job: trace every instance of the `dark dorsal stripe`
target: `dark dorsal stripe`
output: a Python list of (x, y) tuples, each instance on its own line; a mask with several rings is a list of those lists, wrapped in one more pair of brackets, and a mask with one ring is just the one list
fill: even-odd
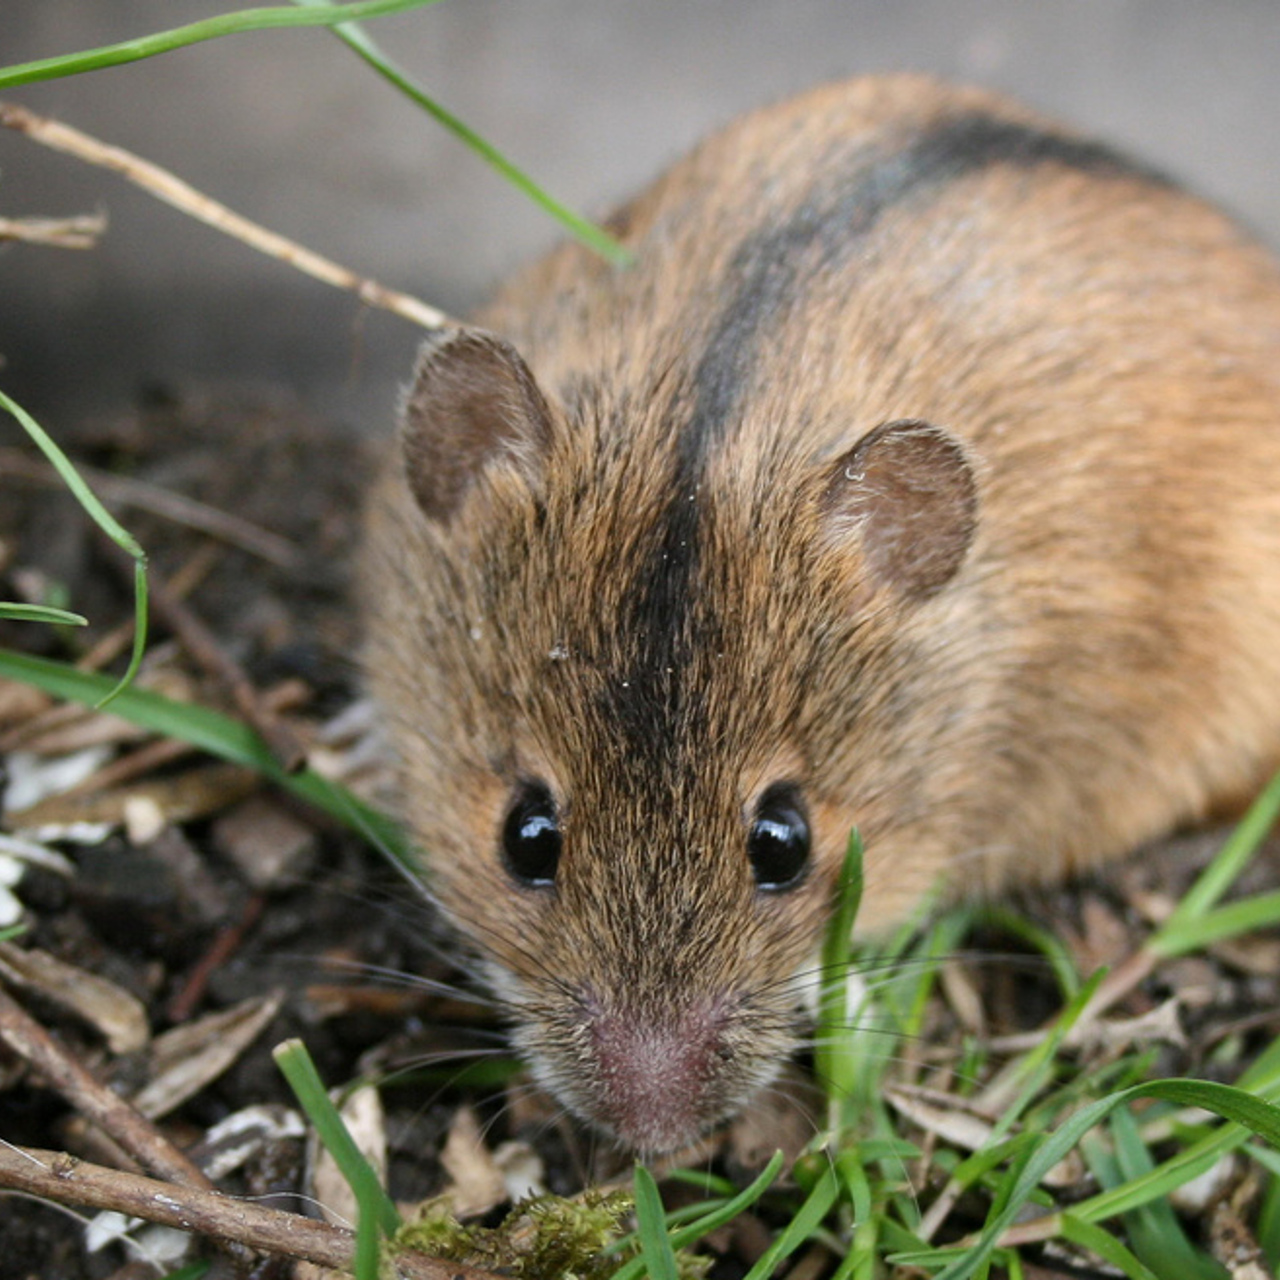
[(888, 212), (920, 197), (939, 198), (948, 184), (985, 169), (1000, 167), (1030, 169), (1051, 165), (1103, 177), (1136, 178), (1162, 186), (1170, 186), (1169, 179), (1102, 144), (1053, 133), (975, 111), (942, 121), (889, 152), (874, 144), (857, 148), (853, 175), (844, 168), (834, 179), (820, 174), (808, 198), (780, 225), (766, 226), (742, 242), (729, 265), (724, 293), (729, 298), (712, 330), (693, 377), (695, 407), (680, 445), (681, 465), (701, 469), (701, 462), (733, 416), (740, 392), (756, 360), (756, 348), (789, 299), (799, 296), (810, 279), (838, 269), (865, 241)]
[(790, 301), (803, 295), (810, 280), (840, 269), (897, 206), (943, 196), (947, 184), (989, 168), (1056, 166), (1104, 178), (1130, 178), (1168, 187), (1168, 179), (1104, 145), (975, 112), (946, 118), (888, 150), (883, 141), (842, 140), (839, 155), (818, 173), (808, 197), (783, 221), (765, 226), (743, 241), (728, 266), (722, 294), (726, 299), (687, 384), (693, 409), (678, 436), (670, 503), (650, 558), (639, 569), (630, 594), (631, 606), (618, 624), (629, 629), (635, 663), (609, 701), (624, 736), (638, 742), (671, 741), (679, 728), (696, 731), (702, 702), (687, 677), (694, 650), (714, 653), (715, 636), (698, 633), (718, 625), (704, 598), (695, 604), (700, 561), (698, 494), (708, 455), (733, 421), (761, 346)]

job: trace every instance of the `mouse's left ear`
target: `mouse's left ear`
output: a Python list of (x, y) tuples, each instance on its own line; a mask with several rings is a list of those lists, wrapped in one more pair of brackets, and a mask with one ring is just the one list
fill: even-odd
[(831, 546), (859, 547), (870, 583), (916, 598), (932, 595), (948, 583), (962, 564), (977, 528), (977, 488), (971, 464), (961, 443), (943, 429), (922, 420), (903, 419), (881, 424), (830, 465), (820, 499), (820, 514)]
[(443, 329), (427, 339), (420, 353), (412, 385), (403, 403), (401, 437), (407, 482), (419, 506), (429, 518), (447, 524), (484, 470), (500, 459), (509, 460), (533, 481), (550, 438), (550, 410), (530, 370), (512, 345), (480, 329)]

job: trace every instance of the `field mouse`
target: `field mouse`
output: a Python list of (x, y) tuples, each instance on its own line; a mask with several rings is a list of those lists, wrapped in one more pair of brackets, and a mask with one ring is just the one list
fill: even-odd
[(903, 75), (831, 85), (739, 119), (701, 145), (607, 223), (635, 258), (619, 268), (570, 243), (517, 275), (471, 326), (431, 336), (404, 402), (401, 447), (372, 496), (365, 567), (369, 682), (385, 710), (402, 767), (405, 819), (424, 853), (430, 890), (478, 954), (535, 1076), (575, 1114), (644, 1153), (672, 1149), (733, 1114), (776, 1073), (797, 1036), (797, 990), (814, 961), (851, 826), (867, 848), (861, 931), (892, 925), (940, 880), (954, 895), (1085, 868), (1248, 797), (1280, 763), (1280, 269), (1246, 232), (1157, 173), (990, 93)]

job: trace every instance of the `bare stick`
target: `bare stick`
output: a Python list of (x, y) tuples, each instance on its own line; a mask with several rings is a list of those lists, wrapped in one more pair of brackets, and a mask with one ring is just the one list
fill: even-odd
[[(79, 473), (107, 503), (133, 507), (211, 536), (247, 551), (281, 568), (295, 569), (304, 561), (301, 549), (287, 539), (235, 515), (152, 483), (110, 473), (77, 463)], [(15, 447), (0, 447), (0, 479), (11, 478), (52, 488), (64, 487), (54, 468), (43, 460)]]
[[(156, 615), (164, 620), (177, 636), (186, 650), (199, 665), (222, 684), (240, 715), (266, 740), (278, 764), (288, 773), (300, 768), (305, 760), (305, 749), (296, 732), (267, 707), (240, 664), (233, 658), (206, 624), (178, 597), (152, 567), (149, 576), (149, 598)], [(112, 549), (108, 548), (108, 561), (126, 576), (132, 571)]]
[(0, 1042), (36, 1069), (46, 1082), (87, 1118), (101, 1127), (143, 1166), (183, 1186), (211, 1190), (212, 1185), (198, 1167), (164, 1138), (157, 1129), (119, 1096), (106, 1087), (63, 1048), (5, 992), (0, 989)]
[[(185, 1188), (83, 1162), (67, 1154), (37, 1149), (24, 1149), (0, 1141), (0, 1185), (60, 1203), (109, 1210), (216, 1239), (240, 1244), (254, 1250), (308, 1261), (349, 1272), (354, 1258), (354, 1236), (347, 1230), (212, 1191)], [(491, 1273), (457, 1262), (447, 1262), (405, 1252), (391, 1258), (393, 1273), (404, 1280), (497, 1280)]]
[(262, 252), (287, 263), (321, 281), (355, 293), (365, 304), (386, 309), (429, 330), (456, 325), (446, 314), (418, 300), (357, 274), (247, 219), (200, 192), (170, 172), (122, 148), (106, 144), (78, 130), (10, 103), (0, 103), (0, 125), (13, 129), (46, 146), (116, 172), (159, 199)]

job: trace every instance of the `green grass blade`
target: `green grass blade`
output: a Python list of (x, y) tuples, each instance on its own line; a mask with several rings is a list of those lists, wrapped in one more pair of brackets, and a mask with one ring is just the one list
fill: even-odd
[(1202, 914), (1185, 919), (1172, 931), (1163, 930), (1151, 939), (1147, 946), (1157, 950), (1162, 957), (1169, 958), (1202, 949), (1212, 944), (1246, 933), (1280, 924), (1280, 891), (1273, 891), (1237, 901), (1206, 911)]
[(86, 626), (88, 621), (83, 616), (50, 606), (0, 602), (0, 619), (19, 621), (30, 621), (61, 625)]
[(1280, 775), (1277, 775), (1254, 803), (1215, 857), (1158, 932), (1147, 943), (1148, 948), (1160, 955), (1176, 955), (1187, 949), (1181, 945), (1181, 935), (1185, 926), (1205, 914), (1235, 882), (1280, 816)]
[(1061, 1220), (1063, 1238), (1088, 1249), (1118, 1269), (1130, 1280), (1161, 1280), (1161, 1276), (1171, 1277), (1177, 1275), (1180, 1280), (1190, 1280), (1190, 1274), (1175, 1271), (1155, 1272), (1151, 1270), (1113, 1236), (1096, 1225), (1076, 1218), (1069, 1214), (1063, 1214)]
[(126, 671), (119, 681), (109, 688), (96, 705), (102, 706), (111, 701), (132, 683), (140, 666), (147, 642), (147, 593), (145, 552), (128, 531), (110, 514), (78, 473), (69, 459), (48, 433), (20, 406), (0, 391), (0, 406), (17, 420), (56, 471), (63, 482), (89, 516), (113, 542), (135, 560), (135, 628), (131, 657)]
[(311, 1058), (301, 1041), (289, 1040), (275, 1048), (273, 1056), (324, 1146), (329, 1152), (355, 1195), (360, 1208), (360, 1221), (370, 1220), (387, 1237), (392, 1237), (402, 1224), (399, 1213), (365, 1157), (357, 1146), (340, 1114), (330, 1099)]
[(101, 709), (119, 697), (134, 681), (140, 669), (145, 652), (148, 632), (149, 607), (148, 602), (148, 587), (145, 556), (140, 554), (135, 560), (134, 571), (135, 610), (134, 625), (134, 638), (129, 661), (125, 671), (114, 687), (99, 700), (95, 707)]
[(1256, 1236), (1270, 1269), (1274, 1273), (1280, 1265), (1280, 1175), (1274, 1167), (1267, 1181), (1256, 1223)]
[(688, 1247), (710, 1232), (724, 1225), (756, 1203), (776, 1180), (784, 1167), (785, 1159), (782, 1152), (777, 1151), (762, 1171), (747, 1187), (713, 1211), (674, 1232), (672, 1236), (673, 1246), (678, 1249)]
[[(630, 261), (630, 253), (611, 236), (593, 223), (577, 214), (556, 200), (494, 146), (430, 96), (406, 73), (389, 59), (366, 33), (350, 22), (333, 26), (333, 33), (393, 86), (424, 110), (492, 167), (506, 180), (534, 202), (581, 241), (611, 262), (621, 265)], [(332, 8), (332, 0), (293, 0), (303, 9), (322, 10)]]
[(678, 1271), (672, 1242), (665, 1225), (664, 1210), (657, 1184), (649, 1170), (643, 1164), (637, 1163), (634, 1170), (634, 1190), (640, 1255), (650, 1280), (678, 1280)]
[[(1125, 1214), (1125, 1222), (1128, 1238), (1135, 1254), (1158, 1275), (1176, 1275), (1182, 1280), (1227, 1280), (1223, 1268), (1195, 1249), (1187, 1238), (1167, 1198), (1162, 1196)], [(1122, 1106), (1112, 1113), (1109, 1125), (1115, 1149), (1115, 1178), (1098, 1177), (1103, 1186), (1112, 1187), (1133, 1181), (1154, 1172), (1154, 1164), (1130, 1110)]]
[(1082, 981), (1069, 948), (1051, 930), (1040, 925), (1008, 907), (996, 903), (982, 905), (977, 914), (978, 920), (1008, 933), (1042, 954), (1048, 962), (1063, 994), (1063, 998), (1069, 1000), (1078, 992)]
[(167, 1273), (162, 1280), (201, 1280), (210, 1269), (213, 1264), (206, 1260), (187, 1264), (174, 1271)]
[(92, 71), (136, 61), (212, 39), (264, 29), (333, 25), (340, 22), (363, 20), (434, 4), (439, 0), (361, 0), (320, 12), (297, 9), (290, 5), (252, 8), (228, 13), (149, 35), (93, 49), (0, 68), (0, 89)]
[[(381, 850), (414, 879), (423, 877), (423, 867), (394, 822), (341, 786), (308, 769), (288, 774), (277, 764), (266, 743), (245, 724), (207, 708), (174, 700), (147, 690), (131, 688), (116, 696), (111, 713), (147, 730), (183, 741), (225, 761), (254, 769), (278, 785), (346, 825)], [(46, 659), (0, 649), (0, 675), (35, 686), (55, 697), (96, 707), (113, 683), (109, 678)]]
[[(1182, 1105), (1202, 1107), (1248, 1128), (1274, 1146), (1280, 1146), (1280, 1109), (1237, 1088), (1204, 1081), (1161, 1080), (1135, 1085), (1085, 1107), (1039, 1143), (999, 1201), (978, 1241), (941, 1272), (936, 1280), (970, 1280), (989, 1260), (1003, 1232), (1012, 1222), (1047, 1172), (1069, 1152), (1089, 1130), (1106, 1118), (1117, 1107), (1141, 1097), (1157, 1097)], [(1080, 1205), (1073, 1212), (1082, 1217)]]
[(852, 1208), (854, 1222), (860, 1224), (870, 1220), (873, 1212), (873, 1197), (871, 1185), (864, 1163), (865, 1153), (856, 1146), (840, 1152), (836, 1157), (835, 1165), (847, 1199)]
[(879, 1273), (877, 1259), (880, 1249), (880, 1219), (873, 1217), (855, 1224), (848, 1252), (833, 1274), (832, 1280), (875, 1280)]
[(746, 1274), (745, 1280), (768, 1280), (779, 1263), (801, 1246), (818, 1228), (836, 1201), (839, 1190), (839, 1176), (834, 1165), (828, 1165), (815, 1184), (799, 1210), (770, 1246)]
[(857, 1096), (859, 1056), (851, 1051), (849, 1030), (851, 1021), (849, 976), (853, 950), (853, 930), (860, 904), (863, 885), (863, 846), (857, 829), (851, 831), (835, 892), (833, 912), (824, 936), (821, 952), (821, 976), (816, 1034), (815, 1073), (827, 1093), (830, 1122), (836, 1128), (841, 1127), (841, 1115), (848, 1101)]
[(1023, 1083), (1016, 1098), (992, 1129), (990, 1142), (1000, 1142), (1023, 1114), (1043, 1086), (1054, 1069), (1057, 1050), (1088, 1004), (1105, 976), (1106, 971), (1100, 968), (1078, 990), (1063, 1010), (1050, 1031), (1036, 1048), (1029, 1053), (1019, 1066), (1018, 1074), (1022, 1076)]
[[(786, 1163), (781, 1151), (775, 1153), (767, 1165), (748, 1187), (697, 1219), (672, 1231), (670, 1237), (672, 1248), (677, 1250), (689, 1247), (711, 1232), (726, 1224), (756, 1203), (776, 1180)], [(618, 1269), (611, 1280), (636, 1280), (644, 1271), (644, 1257), (637, 1257), (630, 1260)]]

